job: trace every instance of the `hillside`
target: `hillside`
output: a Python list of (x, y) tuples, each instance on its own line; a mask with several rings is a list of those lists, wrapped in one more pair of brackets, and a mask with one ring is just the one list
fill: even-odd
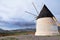
[(23, 29), (11, 30), (6, 30), (0, 29), (0, 36), (6, 36), (17, 35), (23, 35), (34, 34), (35, 33), (35, 29)]

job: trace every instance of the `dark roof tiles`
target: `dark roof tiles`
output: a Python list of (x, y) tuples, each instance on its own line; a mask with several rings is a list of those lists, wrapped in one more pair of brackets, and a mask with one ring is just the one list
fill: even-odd
[(47, 5), (44, 5), (40, 13), (37, 17), (37, 19), (47, 17), (54, 17), (54, 16), (46, 6)]

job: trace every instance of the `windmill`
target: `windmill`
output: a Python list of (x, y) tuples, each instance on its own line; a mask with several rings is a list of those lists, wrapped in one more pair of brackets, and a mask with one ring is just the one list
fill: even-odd
[(39, 13), (39, 15), (38, 16), (26, 11), (25, 12), (32, 15), (36, 16), (36, 30), (35, 35), (38, 36), (45, 36), (50, 35), (48, 36), (57, 35), (59, 34), (58, 30), (58, 26), (56, 24), (56, 18), (55, 17), (50, 11), (44, 3), (44, 5), (40, 13), (38, 11), (36, 8), (37, 7), (33, 4), (35, 3), (32, 3), (37, 13)]

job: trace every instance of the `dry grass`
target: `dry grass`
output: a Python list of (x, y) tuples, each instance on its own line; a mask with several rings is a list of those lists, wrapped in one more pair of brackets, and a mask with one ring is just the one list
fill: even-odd
[(12, 37), (8, 37), (4, 38), (0, 38), (0, 40), (20, 40), (18, 38)]
[(0, 37), (0, 40), (60, 40), (60, 36), (40, 36), (28, 35), (20, 35), (18, 36), (12, 36), (14, 37), (10, 36), (4, 37)]
[(37, 36), (33, 35), (36, 33), (34, 32), (30, 32), (32, 31), (28, 32), (23, 32), (17, 33), (14, 35), (6, 36), (4, 37), (0, 37), (0, 40), (60, 40), (60, 35), (54, 36)]
[(0, 33), (0, 37), (5, 36), (13, 36), (22, 35), (26, 35), (33, 34), (34, 36), (35, 32), (31, 31), (22, 31), (24, 32), (20, 32), (10, 33)]

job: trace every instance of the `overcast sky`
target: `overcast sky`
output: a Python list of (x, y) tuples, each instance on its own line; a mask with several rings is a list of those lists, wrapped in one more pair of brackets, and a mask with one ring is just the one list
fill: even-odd
[(40, 13), (37, 13), (32, 4), (33, 1), (38, 11), (39, 12), (40, 12), (44, 4), (47, 6), (50, 11), (54, 14), (58, 21), (60, 20), (60, 7), (59, 3), (60, 5), (60, 0), (0, 0), (0, 20), (9, 21), (15, 21), (12, 19), (17, 19), (18, 20), (23, 19), (27, 21), (31, 21), (35, 20), (35, 16), (25, 13), (25, 11), (27, 11), (33, 13), (33, 14), (38, 15)]
[(58, 18), (59, 18), (60, 14), (60, 7), (59, 3), (60, 5), (60, 0), (36, 0), (38, 1), (34, 0), (0, 0), (0, 19), (2, 16), (2, 19), (7, 21), (12, 18), (22, 18), (30, 21), (33, 20), (34, 16), (31, 15), (24, 12), (24, 11), (28, 11), (34, 14), (38, 15), (36, 12), (36, 11), (33, 6), (32, 3), (33, 1), (34, 3), (35, 4), (38, 11), (40, 12), (40, 11), (43, 6), (44, 3), (54, 15)]

